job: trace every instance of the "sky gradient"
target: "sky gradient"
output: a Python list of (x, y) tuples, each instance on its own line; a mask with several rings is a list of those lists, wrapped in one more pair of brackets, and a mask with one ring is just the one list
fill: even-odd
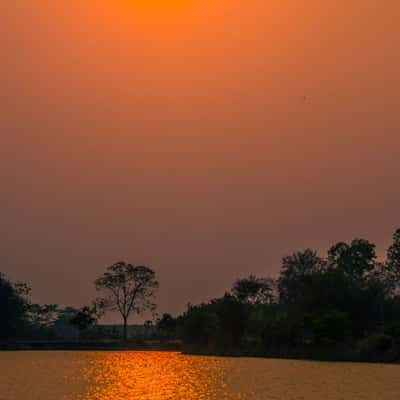
[(109, 264), (121, 260), (154, 266), (161, 284), (159, 298), (160, 311), (182, 312), (188, 302), (199, 302), (223, 293), (238, 276), (277, 273), (282, 255), (310, 246), (324, 252), (331, 243), (363, 236), (377, 243), (381, 255), (389, 244), (393, 230), (400, 225), (400, 157), (400, 3), (396, 0), (270, 0), (202, 0), (137, 0), (92, 1), (10, 0), (0, 6), (0, 185), (0, 269), (12, 278), (30, 283), (35, 302), (83, 305), (94, 297), (93, 281)]

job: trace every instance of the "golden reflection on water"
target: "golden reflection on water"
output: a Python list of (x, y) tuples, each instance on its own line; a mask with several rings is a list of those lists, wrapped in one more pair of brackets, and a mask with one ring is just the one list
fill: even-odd
[(38, 352), (0, 352), (0, 400), (302, 400), (400, 400), (400, 365), (338, 363), (245, 358), (194, 357), (172, 352)]
[(226, 370), (223, 366), (221, 359), (210, 357), (205, 364), (195, 357), (185, 357), (178, 353), (164, 352), (119, 352), (105, 354), (95, 357), (84, 370), (85, 378), (88, 383), (87, 393), (79, 398), (85, 400), (104, 400), (119, 399), (142, 400), (178, 400), (222, 398), (227, 398), (225, 379)]

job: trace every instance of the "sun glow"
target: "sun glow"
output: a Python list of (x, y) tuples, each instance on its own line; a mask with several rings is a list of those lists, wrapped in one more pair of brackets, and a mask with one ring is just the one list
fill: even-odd
[(133, 8), (135, 8), (140, 11), (159, 13), (159, 12), (163, 12), (178, 11), (190, 2), (187, 0), (124, 0), (126, 4)]

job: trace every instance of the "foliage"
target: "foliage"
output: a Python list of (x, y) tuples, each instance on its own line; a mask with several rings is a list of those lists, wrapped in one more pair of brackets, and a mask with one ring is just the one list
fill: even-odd
[(393, 241), (392, 245), (388, 248), (387, 253), (387, 263), (386, 265), (388, 270), (392, 277), (392, 281), (397, 290), (400, 286), (400, 228), (395, 231), (393, 237)]
[(155, 276), (155, 272), (150, 268), (145, 266), (135, 266), (122, 262), (118, 262), (108, 268), (106, 272), (95, 281), (96, 289), (103, 292), (105, 295), (102, 300), (104, 310), (116, 311), (119, 312), (123, 320), (124, 328), (124, 340), (127, 340), (127, 327), (128, 319), (131, 314), (140, 314), (148, 310), (154, 311), (155, 307), (153, 301), (158, 284)]
[(219, 327), (218, 317), (210, 304), (201, 304), (196, 306), (189, 305), (187, 311), (178, 319), (178, 323), (180, 336), (187, 344), (196, 346), (207, 347), (211, 346), (211, 341), (217, 334)]
[(97, 311), (95, 307), (91, 307), (85, 306), (78, 310), (71, 316), (70, 321), (71, 325), (75, 326), (80, 332), (83, 332), (94, 326), (98, 320), (98, 315)]
[[(326, 257), (319, 256), (316, 251), (309, 249), (296, 252), (283, 258), (281, 272), (276, 280), (252, 276), (235, 281), (231, 293), (203, 304), (189, 307), (185, 314), (178, 318), (178, 331), (188, 348), (207, 353), (236, 354), (262, 354), (310, 357), (335, 357), (335, 349), (339, 349), (341, 359), (392, 360), (400, 357), (398, 350), (400, 343), (400, 298), (399, 294), (400, 270), (400, 230), (396, 230), (386, 262), (377, 262), (375, 245), (364, 239), (355, 239), (350, 243), (338, 242), (330, 248)], [(278, 289), (278, 296), (274, 296), (274, 287)]]
[(48, 327), (53, 326), (58, 319), (60, 315), (61, 310), (57, 304), (47, 304), (43, 305), (37, 304), (30, 304), (28, 311), (28, 318), (30, 323), (34, 326), (40, 328), (44, 328)]
[(160, 334), (162, 338), (172, 339), (176, 337), (177, 320), (167, 313), (164, 313), (161, 318), (157, 321), (157, 329)]
[(374, 362), (381, 361), (389, 362), (397, 360), (399, 355), (398, 349), (394, 346), (394, 342), (392, 337), (388, 335), (382, 334), (374, 334), (360, 341), (359, 346), (360, 361), (364, 361)]
[(306, 250), (295, 253), (289, 256), (284, 257), (282, 261), (282, 267), (278, 282), (278, 286), (280, 301), (284, 303), (297, 304), (300, 300), (301, 302), (305, 292), (304, 284), (308, 277), (323, 270), (326, 264), (323, 259), (319, 257), (316, 251), (307, 248)]
[(16, 336), (18, 333), (18, 329), (20, 329), (24, 322), (25, 314), (29, 303), (27, 297), (30, 291), (26, 285), (22, 284), (15, 284), (9, 281), (4, 275), (0, 273), (0, 340), (6, 340)]
[(252, 304), (258, 304), (269, 303), (273, 301), (273, 295), (274, 283), (273, 279), (259, 278), (251, 274), (248, 278), (240, 279), (235, 282), (232, 289), (232, 293), (240, 302)]
[[(315, 250), (309, 249), (295, 252), (283, 258), (280, 272), (276, 279), (250, 276), (235, 281), (230, 292), (202, 304), (189, 306), (184, 314), (175, 319), (169, 314), (163, 314), (154, 327), (150, 320), (134, 330), (137, 342), (149, 339), (163, 341), (181, 339), (186, 350), (199, 353), (234, 355), (258, 355), (375, 361), (400, 361), (400, 228), (393, 234), (393, 242), (387, 250), (387, 260), (377, 261), (375, 245), (364, 239), (355, 239), (349, 243), (339, 242), (330, 247), (326, 256), (320, 256)], [(50, 304), (41, 305), (29, 303), (29, 286), (12, 283), (0, 274), (0, 340), (20, 337), (23, 331), (31, 337), (48, 338), (70, 337), (79, 330), (87, 338), (117, 340), (122, 334), (126, 340), (128, 317), (133, 314), (140, 314), (147, 310), (154, 310), (154, 298), (158, 284), (153, 269), (120, 262), (109, 267), (105, 273), (96, 280), (96, 288), (104, 294), (93, 305), (77, 309)], [(119, 312), (124, 322), (123, 326), (95, 326), (102, 313), (110, 310)]]
[(354, 239), (350, 245), (344, 242), (340, 242), (331, 247), (328, 252), (328, 260), (331, 266), (335, 267), (343, 271), (351, 277), (356, 278), (363, 278), (368, 273), (372, 271), (375, 267), (376, 256), (375, 245), (364, 239)]

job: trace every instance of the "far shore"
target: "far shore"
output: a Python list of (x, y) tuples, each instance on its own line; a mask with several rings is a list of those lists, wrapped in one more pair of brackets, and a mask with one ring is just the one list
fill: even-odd
[(275, 351), (268, 353), (236, 352), (232, 351), (226, 352), (210, 352), (184, 348), (183, 344), (179, 341), (159, 342), (161, 341), (147, 341), (143, 343), (126, 342), (113, 340), (107, 341), (31, 341), (5, 342), (0, 342), (0, 352), (6, 351), (143, 351), (166, 352), (177, 352), (187, 355), (218, 357), (251, 358), (282, 359), (286, 360), (307, 361), (332, 362), (367, 363), (400, 364), (400, 360), (384, 360), (380, 359), (372, 360), (367, 360), (361, 359), (354, 354), (346, 353), (339, 354), (334, 352), (324, 351), (307, 351), (303, 348), (298, 351)]
[(0, 351), (50, 351), (54, 350), (67, 351), (87, 351), (91, 350), (96, 351), (122, 351), (126, 350), (131, 351), (182, 351), (182, 344), (178, 341), (165, 342), (153, 341), (147, 341), (140, 343), (117, 341), (108, 341), (30, 341), (0, 342)]

